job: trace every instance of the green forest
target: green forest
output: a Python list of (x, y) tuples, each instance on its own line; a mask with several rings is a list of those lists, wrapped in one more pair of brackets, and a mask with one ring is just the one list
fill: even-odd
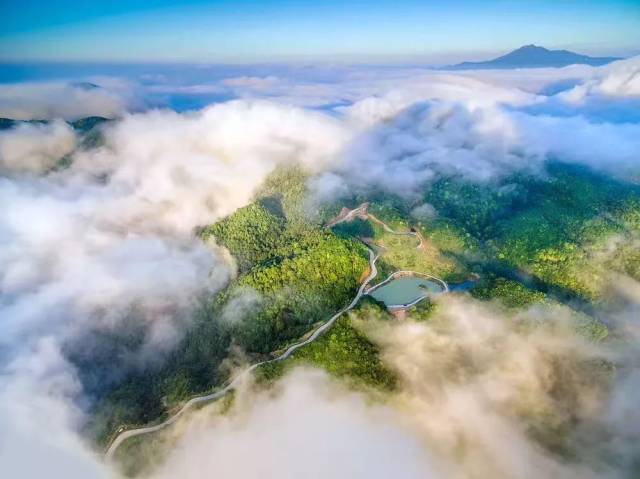
[[(212, 241), (228, 249), (237, 262), (239, 275), (224, 291), (204, 299), (184, 339), (160, 367), (152, 370), (133, 371), (99, 399), (89, 430), (99, 443), (105, 444), (119, 425), (137, 425), (160, 420), (184, 400), (220, 386), (229, 378), (228, 359), (233, 349), (241, 348), (250, 360), (266, 358), (301, 336), (350, 302), (368, 268), (367, 248), (357, 240), (338, 235), (307, 218), (300, 210), (306, 177), (298, 170), (285, 170), (274, 173), (275, 180), (267, 183), (256, 197), (256, 201), (214, 224), (201, 228), (200, 235), (204, 242)], [(233, 306), (240, 302), (247, 304), (239, 309)], [(281, 194), (274, 185), (280, 185)]]
[[(257, 193), (254, 202), (198, 232), (203, 241), (227, 248), (237, 264), (238, 276), (223, 291), (202, 299), (184, 339), (159, 366), (141, 371), (130, 371), (112, 387), (99, 395), (88, 430), (99, 444), (105, 445), (119, 425), (134, 426), (160, 421), (184, 400), (222, 386), (229, 378), (235, 350), (241, 350), (247, 362), (271, 358), (350, 302), (368, 270), (366, 241), (380, 253), (378, 281), (395, 270), (407, 268), (438, 275), (453, 284), (474, 276), (474, 285), (467, 294), (477, 300), (492, 302), (513, 312), (539, 304), (569, 308), (577, 330), (591, 341), (603, 341), (609, 330), (592, 313), (592, 305), (603, 300), (608, 271), (618, 271), (640, 279), (640, 255), (637, 243), (640, 230), (640, 188), (582, 167), (551, 162), (544, 176), (516, 174), (492, 183), (472, 183), (460, 177), (441, 177), (425, 189), (423, 197), (409, 201), (392, 195), (376, 193), (369, 198), (354, 196), (326, 206), (317, 214), (306, 207), (306, 174), (299, 168), (278, 168)], [(371, 387), (386, 391), (394, 389), (398, 378), (381, 361), (378, 349), (354, 323), (354, 318), (388, 321), (394, 318), (369, 297), (352, 314), (341, 317), (327, 333), (286, 360), (261, 367), (257, 374), (258, 384), (269, 384), (297, 365), (317, 366), (357, 387)], [(376, 222), (356, 220), (328, 229), (321, 226), (343, 206), (354, 207), (366, 200), (370, 201), (369, 212), (398, 231), (417, 231), (424, 239), (424, 246), (418, 250), (416, 236), (392, 236)], [(428, 321), (439, 306), (437, 301), (424, 301), (407, 312), (407, 320)], [(411, 211), (427, 202), (438, 213), (430, 218), (415, 217)]]

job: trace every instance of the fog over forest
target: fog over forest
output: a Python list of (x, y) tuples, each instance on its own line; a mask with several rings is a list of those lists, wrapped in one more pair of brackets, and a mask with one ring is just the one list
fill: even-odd
[[(638, 349), (640, 306), (640, 57), (596, 67), (576, 65), (555, 69), (452, 72), (414, 67), (331, 66), (315, 67), (186, 67), (179, 76), (155, 66), (147, 72), (125, 70), (0, 84), (0, 169), (0, 340), (0, 470), (15, 471), (12, 477), (122, 478), (127, 469), (103, 459), (104, 449), (124, 418), (140, 426), (164, 416), (187, 398), (220, 385), (248, 365), (283, 349), (351, 301), (368, 268), (367, 249), (357, 238), (377, 240), (385, 234), (375, 224), (361, 225), (364, 232), (321, 228), (340, 208), (370, 201), (375, 214), (396, 227), (416, 227), (424, 236), (438, 274), (454, 284), (481, 270), (478, 288), (437, 298), (427, 320), (394, 321), (380, 305), (359, 304), (312, 350), (303, 351), (270, 382), (261, 374), (246, 378), (225, 407), (220, 401), (195, 409), (158, 436), (153, 465), (137, 473), (149, 479), (219, 477), (454, 478), (616, 478), (633, 477), (640, 469), (640, 358)], [(345, 335), (378, 369), (354, 386), (342, 367), (320, 361), (322, 347), (346, 355), (336, 344)], [(132, 412), (125, 397), (134, 387), (154, 408)], [(515, 284), (519, 295), (513, 304), (501, 301), (499, 288)], [(210, 347), (211, 362), (178, 375), (181, 364), (196, 364)], [(389, 254), (378, 267), (386, 275), (396, 269), (388, 237)], [(568, 234), (551, 247), (543, 242), (559, 232)], [(324, 265), (316, 277), (300, 279), (317, 265)], [(565, 208), (576, 216), (555, 220)], [(587, 252), (572, 264), (576, 248)], [(192, 349), (199, 335), (205, 344)]]

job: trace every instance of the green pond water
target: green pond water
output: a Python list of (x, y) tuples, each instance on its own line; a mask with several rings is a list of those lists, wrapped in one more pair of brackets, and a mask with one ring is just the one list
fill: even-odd
[(443, 291), (443, 287), (439, 282), (419, 277), (402, 277), (391, 281), (383, 286), (374, 290), (370, 295), (377, 300), (384, 302), (387, 306), (408, 304), (422, 297), (427, 293), (439, 293)]

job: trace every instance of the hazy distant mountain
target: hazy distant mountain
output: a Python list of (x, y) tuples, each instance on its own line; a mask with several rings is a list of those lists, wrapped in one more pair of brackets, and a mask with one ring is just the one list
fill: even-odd
[(585, 64), (595, 66), (603, 65), (619, 59), (614, 57), (592, 57), (575, 53), (565, 50), (551, 50), (535, 45), (526, 45), (515, 50), (505, 55), (488, 61), (478, 62), (465, 62), (445, 68), (458, 70), (471, 69), (499, 69), (524, 68), (561, 67), (574, 64)]
[[(106, 122), (112, 121), (110, 119), (98, 116), (91, 116), (72, 121), (68, 121), (69, 125), (77, 131), (85, 133), (96, 127)], [(45, 124), (49, 123), (49, 120), (18, 120), (7, 118), (0, 118), (0, 130), (9, 129), (22, 124)]]

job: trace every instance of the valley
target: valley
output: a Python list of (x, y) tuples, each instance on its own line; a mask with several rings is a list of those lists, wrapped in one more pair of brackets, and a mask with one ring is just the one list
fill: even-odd
[[(384, 391), (396, 383), (395, 374), (378, 361), (376, 346), (359, 333), (345, 335), (344, 352), (332, 351), (333, 329), (351, 331), (352, 314), (376, 317), (386, 322), (401, 309), (404, 320), (428, 320), (437, 308), (439, 293), (452, 289), (457, 294), (500, 303), (515, 311), (535, 304), (564, 305), (577, 331), (591, 341), (601, 341), (608, 336), (608, 328), (587, 307), (598, 299), (588, 294), (588, 284), (573, 271), (587, 272), (595, 245), (612, 234), (636, 235), (634, 219), (636, 186), (619, 186), (615, 181), (602, 184), (600, 176), (553, 164), (549, 167), (556, 177), (522, 191), (517, 183), (503, 194), (453, 181), (437, 184), (426, 196), (437, 206), (441, 216), (415, 219), (393, 196), (345, 210), (330, 220), (334, 206), (321, 213), (313, 223), (307, 220), (295, 195), (304, 194), (304, 172), (281, 169), (266, 187), (258, 201), (203, 231), (200, 236), (206, 240), (211, 237), (237, 255), (240, 276), (208, 305), (210, 313), (190, 336), (203, 341), (202, 333), (215, 324), (227, 337), (243, 343), (254, 359), (252, 365), (233, 373), (215, 372), (198, 387), (188, 386), (181, 394), (171, 393), (173, 406), (164, 410), (149, 426), (136, 427), (136, 422), (120, 423), (108, 444), (107, 457), (124, 458), (117, 450), (129, 439), (157, 432), (178, 420), (189, 408), (223, 397), (253, 374), (260, 384), (271, 384), (298, 364), (313, 363), (353, 383), (355, 388), (374, 387)], [(548, 193), (554, 182), (561, 193), (583, 203), (586, 212), (572, 203), (571, 219), (552, 220), (560, 212), (556, 196), (554, 209), (529, 209), (539, 187)], [(416, 296), (408, 297), (410, 289), (401, 286), (392, 296), (401, 295), (399, 303), (375, 293), (381, 283), (410, 268), (415, 278), (394, 279), (380, 287), (401, 285), (400, 281), (413, 280)], [(570, 249), (565, 239), (558, 247), (574, 253), (551, 261), (552, 230), (581, 242), (583, 246)], [(241, 323), (225, 324), (216, 319), (230, 303), (244, 297), (249, 298), (237, 312), (245, 317)], [(514, 235), (524, 239), (528, 248), (539, 248), (539, 255), (528, 253), (527, 258), (539, 258), (540, 263), (519, 263)], [(511, 222), (520, 220), (542, 211), (523, 238), (523, 226), (502, 228)], [(176, 357), (176, 373), (165, 366), (163, 384), (175, 373), (188, 380), (183, 358)], [(585, 236), (563, 226), (570, 221), (583, 231), (592, 231), (594, 221), (600, 222), (599, 236)], [(360, 346), (350, 353), (356, 337), (370, 352), (366, 359), (357, 357)], [(425, 283), (427, 290), (422, 290), (420, 275), (434, 274), (443, 275)], [(608, 211), (605, 220), (593, 219), (587, 211)], [(561, 259), (567, 263), (561, 270), (548, 270)], [(595, 190), (591, 197), (584, 197), (585, 183)], [(314, 288), (327, 298), (313, 300)], [(336, 313), (329, 313), (332, 304), (338, 306)], [(372, 285), (374, 278), (381, 278), (376, 286)], [(259, 298), (272, 295), (266, 303)], [(391, 305), (386, 309), (379, 300)], [(356, 294), (347, 299), (350, 290)]]

